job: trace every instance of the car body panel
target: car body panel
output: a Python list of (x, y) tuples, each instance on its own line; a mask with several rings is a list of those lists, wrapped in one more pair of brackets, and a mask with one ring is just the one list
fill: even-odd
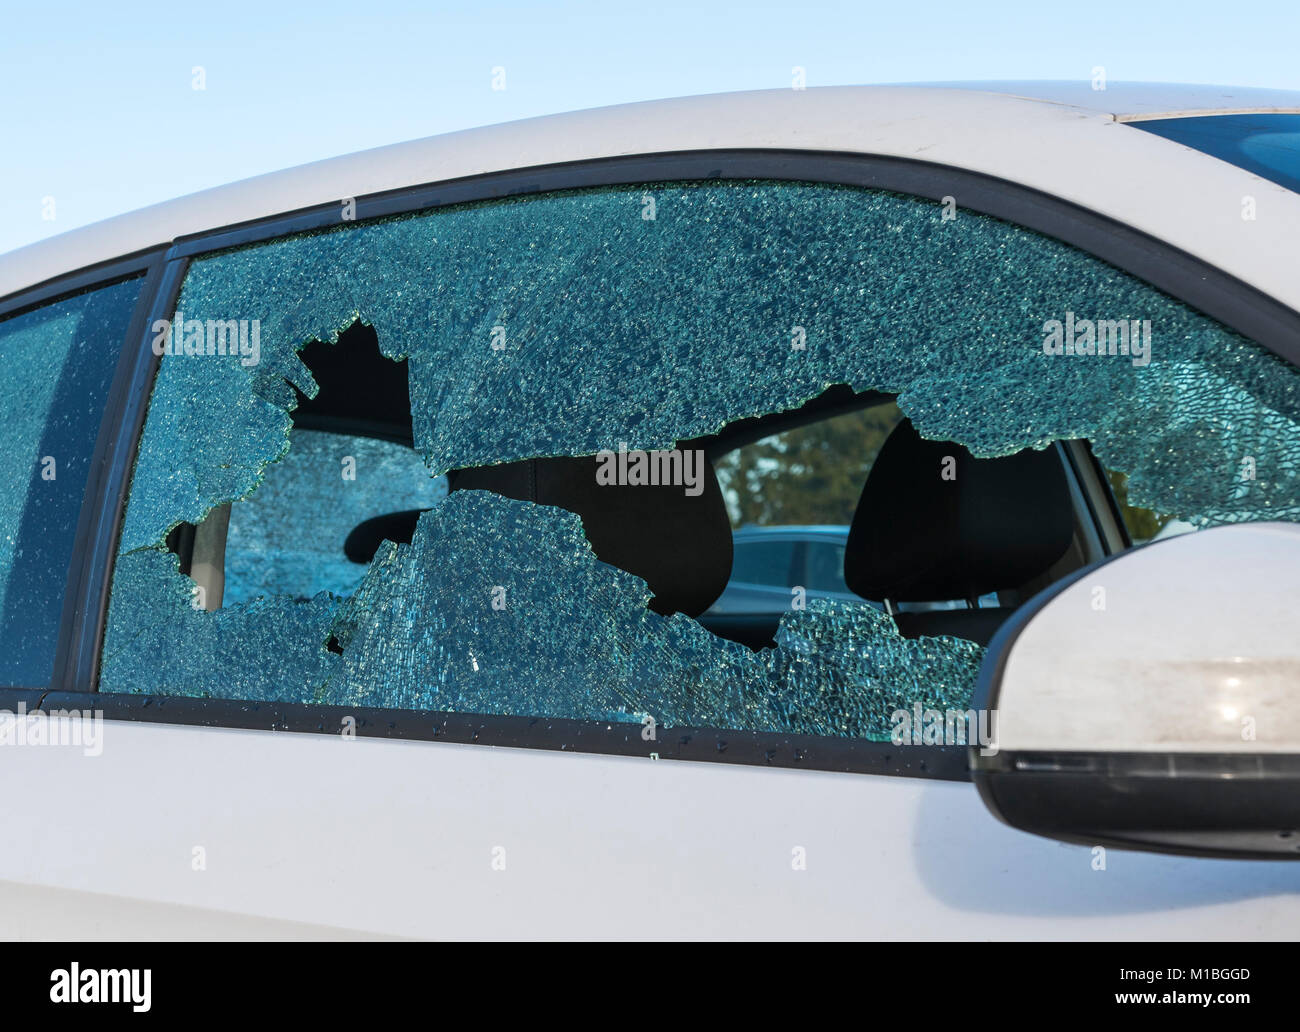
[[(1300, 923), (1300, 863), (1207, 860), (1107, 851), (1098, 870), (1098, 854), (1013, 830), (995, 821), (966, 783), (448, 744), (110, 722), (97, 758), (69, 748), (0, 749), (0, 779), (47, 789), (14, 794), (6, 811), (11, 847), (0, 851), (0, 881), (110, 896), (141, 905), (137, 917), (125, 904), (113, 921), (140, 921), (161, 937), (197, 935), (212, 911), (261, 919), (243, 926), (252, 934), (295, 935), (280, 922), (309, 923), (311, 935), (358, 933), (443, 938), (1068, 938), (1289, 938)], [(44, 928), (30, 911), (50, 895), (41, 890), (0, 919), (0, 934)], [(81, 936), (110, 904), (90, 900), (82, 925), (68, 917), (61, 927)], [(193, 868), (194, 847), (204, 848), (205, 870)]]
[(1111, 116), (1123, 122), (1194, 115), (1261, 112), (1278, 113), (1300, 112), (1300, 91), (1202, 84), (1108, 81), (1101, 79), (1096, 86), (1092, 80), (1003, 80), (936, 82), (913, 84), (995, 94), (1069, 106)]
[[(304, 209), (411, 186), (443, 182), (502, 171), (619, 156), (732, 149), (781, 150), (890, 156), (924, 161), (980, 173), (1040, 190), (1140, 230), (1217, 267), (1300, 312), (1300, 281), (1292, 273), (1300, 225), (1300, 195), (1193, 150), (1124, 126), (1103, 110), (968, 88), (866, 86), (744, 92), (638, 103), (538, 118), (398, 144), (309, 164), (197, 193), (78, 229), (0, 256), (0, 298), (74, 270), (165, 244), (188, 235)], [(1247, 223), (1239, 216), (1242, 195), (1255, 196), (1259, 217)], [(1163, 115), (1171, 102), (1167, 96), (1155, 105)]]

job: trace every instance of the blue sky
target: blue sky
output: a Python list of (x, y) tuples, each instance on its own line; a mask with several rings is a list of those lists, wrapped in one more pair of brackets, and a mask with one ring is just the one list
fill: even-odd
[[(901, 4), (895, 2), (706, 2), (406, 3), (252, 3), (224, 0), (220, 3), (156, 4), (49, 3), (4, 12), (0, 56), (4, 156), (0, 164), (0, 252), (134, 208), (256, 174), (377, 145), (529, 116), (658, 97), (789, 85), (792, 66), (806, 67), (808, 86), (933, 80), (1030, 78), (1087, 79), (1093, 66), (1104, 65), (1109, 79), (1215, 83), (1300, 89), (1300, 1), (1240, 0), (1231, 4), (1153, 0), (1000, 0)], [(492, 68), (506, 69), (506, 90), (491, 89)], [(193, 67), (203, 66), (206, 89), (193, 90)], [(44, 219), (46, 197), (54, 198), (53, 220)]]

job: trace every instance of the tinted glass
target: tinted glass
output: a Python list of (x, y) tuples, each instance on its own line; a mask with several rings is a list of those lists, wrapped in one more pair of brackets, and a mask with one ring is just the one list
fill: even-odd
[(760, 541), (756, 542), (735, 542), (731, 580), (737, 582), (782, 587), (792, 586), (792, 567), (794, 543), (789, 541)]
[(843, 576), (845, 545), (841, 543), (814, 540), (805, 543), (807, 589), (812, 591), (849, 593)]
[(0, 683), (19, 686), (45, 686), (50, 681), (70, 560), (89, 469), (106, 398), (140, 287), (139, 278), (50, 304), (0, 322), (0, 363), (6, 371), (5, 389), (0, 398), (0, 579)]
[(350, 561), (343, 548), (350, 532), (363, 521), (397, 510), (433, 508), (446, 494), (446, 478), (433, 478), (413, 448), (384, 440), (306, 430), (293, 430), (289, 453), (269, 470), (255, 495), (232, 506), (225, 555), (224, 605), (235, 605), (262, 596), (288, 596), (304, 600), (324, 591), (346, 596), (356, 589), (366, 571), (366, 564)]
[(1138, 121), (1127, 124), (1192, 148), (1222, 160), (1300, 193), (1300, 114), (1235, 114)]

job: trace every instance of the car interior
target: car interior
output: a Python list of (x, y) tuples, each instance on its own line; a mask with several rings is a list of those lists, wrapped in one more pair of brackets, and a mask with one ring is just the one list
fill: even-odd
[[(844, 582), (857, 597), (883, 605), (905, 637), (952, 635), (985, 645), (1017, 605), (1057, 578), (1098, 556), (1095, 517), (1063, 444), (997, 458), (976, 458), (961, 444), (926, 439), (904, 418), (887, 436), (861, 487), (844, 550)], [(595, 474), (596, 456), (536, 458), (449, 471), (448, 490), (488, 490), (506, 497), (564, 508), (580, 516), (588, 539), (598, 559), (644, 579), (651, 594), (649, 608), (660, 614), (684, 613), (717, 635), (757, 649), (773, 646), (782, 613), (709, 614), (732, 574), (733, 528), (715, 466), (732, 452), (776, 434), (893, 401), (889, 395), (836, 385), (794, 410), (733, 421), (713, 436), (677, 442), (680, 449), (702, 449), (707, 457), (704, 491), (692, 497), (679, 486), (600, 485)], [(311, 342), (299, 354), (320, 387), (315, 399), (300, 395), (292, 415), (295, 428), (376, 437), (414, 447), (406, 363), (384, 357), (373, 328), (357, 322), (342, 333), (337, 344)], [(168, 540), (186, 573), (206, 590), (206, 608), (219, 609), (229, 505), (218, 508), (198, 527), (182, 524)], [(355, 526), (337, 545), (354, 564), (368, 564), (383, 541), (410, 542), (421, 508), (376, 514)], [(303, 506), (328, 504), (328, 499), (303, 498)], [(992, 594), (998, 605), (979, 604)]]

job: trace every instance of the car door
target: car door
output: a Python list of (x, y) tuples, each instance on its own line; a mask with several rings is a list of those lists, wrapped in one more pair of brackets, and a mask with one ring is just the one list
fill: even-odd
[[(102, 713), (78, 742), (39, 748), (36, 728), (74, 717), (21, 717), (28, 747), (0, 750), (11, 783), (41, 787), (10, 799), (11, 825), (32, 831), (0, 852), (8, 933), (494, 937), (1136, 937), (1285, 936), (1300, 913), (1295, 866), (1101, 851), (1027, 836), (993, 820), (970, 786), (962, 724), (985, 647), (971, 619), (908, 635), (891, 602), (957, 598), (948, 585), (985, 586), (1008, 613), (1043, 585), (1126, 546), (1103, 469), (1123, 471), (1133, 505), (1211, 522), (1255, 517), (1260, 499), (1191, 473), (1248, 445), (1282, 469), (1298, 444), (1292, 367), (1194, 308), (1068, 243), (971, 210), (953, 224), (929, 197), (790, 176), (699, 181), (664, 164), (607, 168), (607, 183), (510, 198), (509, 179), (485, 177), (471, 203), (413, 203), (400, 217), (342, 222), (335, 213), (174, 247), (145, 296), (150, 318), (111, 331), (128, 344), (101, 441), (103, 472), (75, 541), (63, 654), (47, 681), (5, 693), (12, 709)], [(728, 579), (731, 529), (706, 456), (729, 425), (848, 411), (884, 395), (911, 420), (861, 517), (871, 535), (844, 568), (860, 599), (793, 606), (767, 648), (716, 636), (695, 620)], [(916, 532), (931, 495), (973, 477), (998, 506), (981, 541), (977, 581), (939, 525)], [(913, 712), (958, 713), (956, 738), (935, 740), (903, 730)], [(1051, 322), (1094, 322), (1092, 352), (1053, 351)], [(1139, 325), (1132, 347), (1096, 350), (1099, 321)], [(1266, 485), (1274, 512), (1296, 485), (1280, 476)]]

